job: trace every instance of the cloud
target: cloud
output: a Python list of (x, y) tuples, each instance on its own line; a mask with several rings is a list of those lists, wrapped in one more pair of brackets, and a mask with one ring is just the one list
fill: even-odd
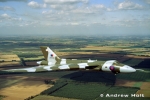
[(73, 22), (69, 24), (73, 25), (79, 25), (79, 23), (75, 22)]
[(86, 6), (82, 6), (72, 10), (71, 12), (75, 13), (76, 14), (80, 13), (81, 14), (99, 14), (104, 13), (102, 12), (108, 9), (103, 5), (101, 4), (95, 4), (97, 5)]
[(89, 25), (89, 26), (96, 20), (99, 24), (101, 21), (101, 19), (99, 18), (103, 17), (103, 14), (108, 11), (111, 11), (111, 9), (106, 7), (105, 5), (101, 4), (90, 4), (92, 5), (88, 4), (89, 5), (85, 4), (80, 4), (82, 5), (74, 4), (47, 4), (50, 9), (51, 10), (45, 9), (41, 12), (42, 14), (41, 21), (44, 25), (45, 22), (47, 25), (71, 25), (75, 26), (80, 25)]
[(50, 9), (49, 11), (48, 8), (46, 11), (45, 8), (42, 12), (43, 17), (46, 18), (47, 18), (47, 20), (53, 21), (57, 21), (58, 23), (58, 18), (63, 24), (63, 22), (70, 21), (77, 21), (81, 22), (85, 21), (85, 16), (87, 19), (87, 16), (89, 20), (94, 19), (92, 18), (98, 16), (96, 15), (101, 15), (107, 11), (111, 11), (111, 9), (106, 7), (105, 5), (101, 4), (93, 4), (87, 3), (90, 1), (86, 0), (44, 0), (44, 3), (47, 4), (47, 8), (49, 7)]
[(28, 7), (29, 6), (32, 8), (46, 8), (47, 6), (48, 5), (44, 4), (43, 5), (38, 3), (34, 1), (32, 1), (28, 3)]
[(4, 11), (8, 10), (10, 11), (14, 11), (16, 10), (12, 7), (6, 6), (0, 6), (0, 10), (4, 10)]
[(134, 10), (143, 9), (143, 6), (136, 3), (134, 3), (130, 1), (125, 1), (123, 2), (118, 4), (117, 8), (121, 10)]
[(150, 4), (150, 0), (146, 0), (144, 1), (148, 4)]
[(104, 10), (103, 11), (105, 10), (106, 12), (109, 8), (108, 9), (105, 5), (101, 4), (95, 4), (97, 5), (93, 5), (89, 8), (91, 9), (99, 11), (102, 10), (100, 11)]
[(149, 27), (150, 23), (149, 25), (150, 22), (150, 19), (146, 18), (141, 19), (135, 18), (127, 18), (123, 19), (116, 19), (112, 21), (110, 22), (112, 23), (108, 23), (113, 26), (113, 25), (117, 26), (130, 27), (146, 27), (144, 26)]
[(0, 2), (7, 2), (12, 1), (23, 2), (27, 2), (29, 0), (0, 0)]
[(48, 7), (49, 7), (56, 10), (64, 10), (69, 11), (77, 8), (83, 5), (86, 5), (88, 2), (88, 0), (44, 0), (44, 3), (48, 5)]
[(5, 13), (0, 16), (2, 19), (11, 19), (11, 17), (7, 14)]
[(50, 4), (50, 8), (57, 10), (62, 10), (69, 11), (73, 9), (74, 9), (78, 8), (74, 5), (69, 5), (65, 4), (67, 5), (56, 4), (52, 4), (51, 6)]
[(14, 25), (17, 24), (17, 23), (22, 21), (22, 18), (20, 17), (13, 17), (5, 13), (3, 14), (1, 14), (0, 17), (1, 21), (3, 21), (5, 25), (5, 23), (10, 23)]
[(32, 1), (28, 3), (28, 7), (29, 6), (33, 8), (39, 8), (40, 6), (37, 2), (33, 1)]
[(101, 4), (97, 4), (97, 5), (92, 6), (96, 8), (99, 9), (105, 9), (105, 6)]
[(90, 6), (86, 5), (79, 5), (81, 6), (75, 5), (65, 5), (58, 4), (54, 5), (50, 5), (51, 10), (49, 11), (43, 11), (42, 14), (49, 14), (47, 13), (51, 14), (53, 12), (57, 12), (59, 14), (68, 14), (66, 15), (73, 14), (82, 14), (80, 15), (87, 14), (91, 14), (96, 13), (94, 14), (98, 13), (99, 14), (103, 12), (104, 11), (108, 11), (112, 10), (108, 8), (101, 4), (91, 5)]
[(88, 3), (88, 0), (44, 0), (45, 3), (54, 4), (71, 4), (82, 3), (80, 2), (84, 3)]

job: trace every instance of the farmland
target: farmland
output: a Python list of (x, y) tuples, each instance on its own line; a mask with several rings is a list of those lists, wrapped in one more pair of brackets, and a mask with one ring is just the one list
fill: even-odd
[(33, 100), (79, 100), (81, 99), (77, 99), (65, 98), (61, 97), (49, 96), (45, 95), (41, 95), (39, 96), (34, 98)]
[[(115, 76), (113, 73), (99, 72), (85, 71), (87, 72), (81, 71), (70, 71), (50, 72), (28, 73), (18, 73), (14, 74), (10, 73), (6, 74), (0, 72), (0, 99), (4, 100), (8, 98), (13, 98), (11, 92), (12, 91), (18, 93), (20, 93), (21, 99), (26, 99), (32, 96), (33, 100), (37, 100), (42, 99), (42, 100), (51, 98), (51, 100), (58, 98), (63, 100), (63, 98), (70, 100), (78, 99), (87, 100), (95, 99), (97, 100), (103, 99), (98, 96), (102, 93), (105, 95), (108, 93), (112, 94), (115, 93), (129, 94), (133, 94), (137, 93), (138, 94), (143, 93), (146, 97), (150, 97), (150, 89), (145, 87), (149, 87), (150, 81), (150, 73), (149, 69), (150, 63), (150, 37), (115, 37), (83, 37), (85, 38), (77, 37), (50, 37), (46, 36), (26, 37), (21, 37), (16, 36), (12, 37), (0, 37), (0, 70), (4, 69), (19, 68), (26, 67), (37, 66), (36, 61), (45, 60), (40, 50), (39, 46), (48, 46), (55, 51), (57, 55), (61, 58), (82, 59), (104, 60), (109, 60), (114, 59), (119, 61), (122, 63), (129, 65), (138, 69), (144, 69), (144, 71), (140, 71), (140, 70), (135, 73), (125, 74), (119, 74)], [(56, 84), (44, 84), (45, 80), (52, 81)], [(39, 88), (40, 90), (35, 92), (35, 91), (31, 93), (26, 91), (31, 89), (35, 90)], [(15, 98), (20, 98), (16, 96)], [(136, 99), (140, 99), (140, 98), (134, 98)], [(129, 98), (130, 99), (135, 99), (133, 98)], [(103, 98), (104, 99), (108, 98)]]

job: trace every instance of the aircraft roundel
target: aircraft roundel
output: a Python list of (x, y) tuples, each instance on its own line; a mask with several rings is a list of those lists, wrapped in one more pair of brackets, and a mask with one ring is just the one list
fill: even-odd
[(50, 55), (53, 57), (53, 54)]
[(116, 69), (115, 68), (114, 66), (110, 66), (110, 68), (108, 68), (112, 71)]

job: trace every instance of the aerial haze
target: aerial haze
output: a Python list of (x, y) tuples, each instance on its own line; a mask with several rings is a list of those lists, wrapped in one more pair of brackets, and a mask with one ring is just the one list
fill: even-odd
[(85, 35), (89, 36), (94, 35), (149, 35), (150, 33), (150, 0), (0, 0), (0, 35), (8, 35), (6, 36), (20, 35), (70, 35), (68, 36), (75, 35)]

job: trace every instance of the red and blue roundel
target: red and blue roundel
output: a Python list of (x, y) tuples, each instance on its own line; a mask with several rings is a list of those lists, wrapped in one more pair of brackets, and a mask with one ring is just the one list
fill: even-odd
[(51, 57), (53, 57), (53, 54), (51, 54)]
[(109, 68), (112, 72), (113, 70), (114, 72), (115, 68), (114, 66), (110, 66)]

